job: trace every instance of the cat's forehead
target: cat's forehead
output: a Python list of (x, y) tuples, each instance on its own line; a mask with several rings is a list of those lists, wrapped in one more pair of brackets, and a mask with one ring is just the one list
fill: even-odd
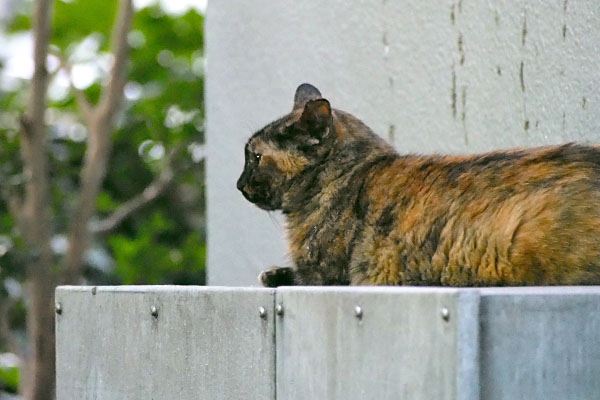
[(292, 124), (298, 120), (300, 116), (298, 112), (293, 112), (270, 123), (255, 133), (253, 135), (248, 142), (247, 146), (250, 151), (255, 151), (259, 147), (271, 144), (276, 141), (277, 136), (284, 134), (286, 129)]
[(251, 137), (246, 146), (247, 151), (254, 153), (260, 153), (264, 151), (268, 147), (272, 147), (272, 141), (270, 137), (267, 132), (268, 131), (260, 130)]
[(299, 119), (300, 115), (295, 112), (293, 112), (282, 117), (270, 123), (264, 127), (261, 131), (268, 135), (277, 134), (281, 133), (288, 127)]

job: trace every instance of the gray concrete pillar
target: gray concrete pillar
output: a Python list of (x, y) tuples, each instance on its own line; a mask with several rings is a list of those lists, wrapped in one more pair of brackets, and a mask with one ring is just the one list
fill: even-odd
[(316, 85), (335, 107), (355, 114), (402, 152), (474, 153), (496, 149), (576, 141), (600, 142), (600, 2), (596, 0), (526, 0), (489, 2), (482, 0), (406, 1), (321, 1), (217, 0), (208, 4), (206, 32), (207, 70), (206, 95), (207, 105), (208, 283), (223, 285), (254, 285), (259, 269), (287, 262), (283, 224), (278, 214), (268, 214), (247, 203), (234, 187), (243, 166), (243, 145), (254, 130), (290, 111), (295, 87), (304, 81)]

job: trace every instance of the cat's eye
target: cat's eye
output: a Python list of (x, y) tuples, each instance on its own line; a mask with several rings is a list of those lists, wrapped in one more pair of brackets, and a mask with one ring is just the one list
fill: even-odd
[(262, 158), (261, 154), (255, 154), (254, 156), (256, 161), (259, 162), (260, 162), (261, 158)]

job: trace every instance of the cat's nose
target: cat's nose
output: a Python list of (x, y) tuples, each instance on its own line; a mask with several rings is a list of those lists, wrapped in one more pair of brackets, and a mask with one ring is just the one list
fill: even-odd
[(244, 192), (244, 188), (245, 184), (243, 177), (242, 176), (237, 180), (237, 184), (236, 185), (238, 190), (242, 192)]

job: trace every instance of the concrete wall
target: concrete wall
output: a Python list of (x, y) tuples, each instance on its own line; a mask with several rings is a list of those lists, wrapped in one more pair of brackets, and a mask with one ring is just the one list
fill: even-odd
[(501, 148), (578, 141), (600, 142), (600, 2), (596, 0), (523, 0), (490, 2), (482, 0), (406, 1), (319, 1), (219, 0), (208, 2), (206, 31), (207, 71), (206, 93), (207, 107), (208, 262), (210, 283), (224, 285), (256, 285), (256, 275), (261, 268), (286, 262), (283, 225), (279, 217), (259, 210), (247, 202), (235, 189), (235, 183), (243, 167), (243, 145), (254, 130), (290, 111), (295, 87), (302, 82), (314, 83), (335, 107), (357, 115), (402, 152), (479, 152)]
[(305, 288), (255, 289), (195, 287), (124, 287), (64, 287), (57, 289), (56, 300), (62, 311), (57, 316), (57, 400), (105, 399), (114, 400), (264, 399), (269, 400), (341, 399), (480, 400), (597, 400), (600, 388), (600, 287), (468, 289), (429, 288)]

